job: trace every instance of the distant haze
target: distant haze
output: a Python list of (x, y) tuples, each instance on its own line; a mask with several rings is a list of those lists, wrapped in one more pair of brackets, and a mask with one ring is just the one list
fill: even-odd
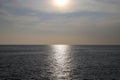
[(53, 0), (0, 0), (0, 44), (74, 44), (103, 44), (120, 44), (120, 0), (69, 0), (69, 4), (61, 8), (59, 8), (53, 4)]

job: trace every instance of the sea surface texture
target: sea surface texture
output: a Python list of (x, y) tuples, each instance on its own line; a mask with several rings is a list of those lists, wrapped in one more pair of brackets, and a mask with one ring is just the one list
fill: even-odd
[(49, 45), (25, 46), (9, 46), (5, 45), (7, 46), (0, 46), (0, 80), (120, 80), (120, 46), (80, 46), (60, 45)]

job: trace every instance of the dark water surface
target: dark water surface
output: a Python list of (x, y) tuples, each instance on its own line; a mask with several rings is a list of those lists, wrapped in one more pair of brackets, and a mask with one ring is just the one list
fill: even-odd
[(41, 46), (43, 45), (39, 46), (0, 46), (0, 80), (120, 80), (120, 46), (77, 46), (61, 45)]

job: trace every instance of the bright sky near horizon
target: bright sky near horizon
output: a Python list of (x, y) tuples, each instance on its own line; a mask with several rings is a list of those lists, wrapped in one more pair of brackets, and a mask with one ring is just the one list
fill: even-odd
[(120, 0), (0, 0), (0, 44), (120, 44)]

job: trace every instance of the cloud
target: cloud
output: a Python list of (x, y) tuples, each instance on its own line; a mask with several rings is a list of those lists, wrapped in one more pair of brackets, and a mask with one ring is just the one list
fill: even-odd
[[(110, 1), (112, 0), (103, 0), (105, 1), (101, 0), (103, 1), (95, 0), (69, 0), (71, 1), (71, 5), (69, 6), (68, 7), (65, 11), (63, 9), (63, 12), (73, 12), (88, 11), (98, 12), (109, 13), (120, 13), (120, 9), (119, 7), (120, 1), (118, 0)], [(6, 4), (6, 6), (14, 8), (22, 9), (26, 9), (39, 12), (45, 12), (54, 13), (58, 13), (56, 12), (60, 13), (59, 9), (58, 9), (54, 6), (53, 5), (53, 0), (11, 0), (11, 3)]]
[(120, 1), (118, 0), (70, 0), (73, 1), (71, 6), (66, 10), (61, 13), (60, 11), (51, 5), (52, 0), (1, 0), (0, 3), (0, 38), (4, 39), (0, 43), (4, 42), (5, 44), (4, 40), (6, 40), (6, 43), (10, 43), (9, 40), (13, 40), (12, 44), (13, 43), (19, 41), (21, 44), (23, 40), (23, 43), (39, 43), (39, 42), (44, 43), (54, 43), (69, 43), (73, 44), (86, 43), (107, 43), (107, 41), (111, 43), (120, 43), (119, 33), (120, 27), (120, 10), (119, 5)]

